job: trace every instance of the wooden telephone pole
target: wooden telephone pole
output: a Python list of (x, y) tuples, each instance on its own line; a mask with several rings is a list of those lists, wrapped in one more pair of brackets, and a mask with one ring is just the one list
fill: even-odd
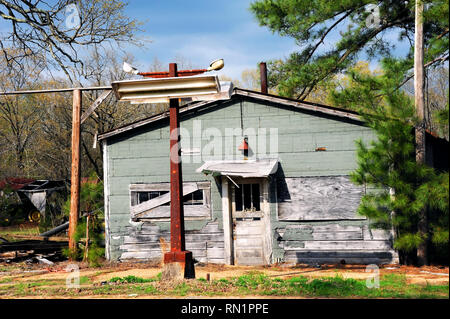
[[(423, 23), (423, 17), (424, 5), (422, 0), (416, 0), (415, 9), (415, 42), (414, 65), (414, 82), (415, 104), (417, 115), (419, 122), (415, 129), (416, 151), (416, 162), (419, 164), (425, 164), (426, 160), (425, 110), (424, 89), (424, 46)], [(427, 237), (428, 229), (427, 210), (423, 209), (419, 214), (418, 231), (422, 238)], [(417, 250), (417, 261), (419, 265), (424, 265), (428, 264), (427, 243), (426, 239), (422, 244), (420, 244)]]
[(69, 244), (70, 260), (74, 258), (73, 254), (76, 250), (75, 233), (76, 231), (80, 208), (80, 155), (81, 123), (82, 94), (80, 89), (75, 89), (73, 92), (73, 108), (72, 131), (72, 154), (71, 177), (71, 199), (69, 223)]
[[(69, 222), (69, 244), (70, 260), (74, 260), (74, 253), (76, 249), (75, 234), (80, 213), (80, 168), (81, 146), (81, 125), (110, 94), (112, 89), (111, 85), (101, 87), (88, 87), (84, 88), (80, 87), (76, 88), (50, 89), (0, 92), (0, 96), (34, 94), (60, 93), (63, 92), (73, 92), (73, 106), (72, 129), (72, 154), (71, 177), (71, 200)], [(82, 103), (82, 91), (105, 91), (87, 110), (81, 117)]]

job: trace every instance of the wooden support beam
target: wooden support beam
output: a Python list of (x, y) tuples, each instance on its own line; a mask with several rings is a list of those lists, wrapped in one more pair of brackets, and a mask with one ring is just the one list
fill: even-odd
[(110, 90), (102, 93), (83, 114), (81, 117), (81, 124), (83, 124), (87, 118), (91, 115), (102, 102), (111, 94), (112, 90)]
[(81, 117), (82, 95), (81, 90), (77, 89), (73, 91), (73, 107), (72, 130), (72, 154), (71, 177), (71, 199), (69, 223), (69, 250), (71, 253), (75, 252), (76, 247), (75, 236), (80, 208), (80, 172), (81, 128)]

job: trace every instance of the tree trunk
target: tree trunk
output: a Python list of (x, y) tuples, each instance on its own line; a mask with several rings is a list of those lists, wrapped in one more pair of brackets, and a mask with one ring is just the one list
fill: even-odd
[[(418, 124), (415, 131), (416, 147), (416, 162), (420, 164), (425, 164), (425, 152), (426, 148), (425, 143), (425, 129), (424, 84), (424, 56), (423, 21), (423, 12), (424, 6), (422, 0), (417, 0), (415, 7), (415, 43), (414, 66), (414, 80), (415, 104), (419, 123)], [(427, 212), (424, 208), (419, 214), (418, 231), (422, 238), (428, 238), (427, 237), (428, 229)], [(417, 250), (417, 261), (419, 265), (424, 265), (428, 264), (427, 244), (427, 240), (425, 239), (419, 246)]]

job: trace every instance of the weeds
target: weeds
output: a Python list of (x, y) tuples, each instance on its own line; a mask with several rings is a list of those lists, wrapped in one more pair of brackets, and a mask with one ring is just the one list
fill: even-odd
[(109, 280), (109, 282), (114, 283), (122, 283), (120, 284), (129, 283), (144, 283), (156, 281), (157, 280), (153, 278), (147, 279), (142, 278), (131, 275), (122, 278), (120, 277), (114, 277)]
[(432, 285), (422, 286), (408, 284), (405, 275), (396, 275), (390, 274), (382, 276), (380, 282), (380, 288), (369, 289), (366, 285), (365, 280), (346, 279), (341, 276), (324, 277), (312, 279), (304, 276), (293, 277), (285, 279), (268, 277), (260, 273), (249, 273), (242, 276), (231, 278), (208, 281), (202, 277), (196, 280), (186, 280), (174, 285), (169, 282), (159, 280), (160, 274), (153, 278), (142, 278), (134, 276), (116, 277), (109, 279), (110, 284), (99, 286), (91, 285), (91, 278), (83, 275), (80, 279), (80, 283), (85, 285), (79, 290), (66, 289), (62, 281), (52, 280), (38, 281), (30, 283), (6, 283), (0, 287), (0, 296), (30, 296), (34, 295), (75, 297), (97, 295), (123, 295), (127, 294), (181, 296), (193, 295), (204, 296), (235, 296), (239, 295), (246, 296), (297, 296), (310, 297), (357, 298), (448, 298), (449, 292), (449, 285), (430, 286)]

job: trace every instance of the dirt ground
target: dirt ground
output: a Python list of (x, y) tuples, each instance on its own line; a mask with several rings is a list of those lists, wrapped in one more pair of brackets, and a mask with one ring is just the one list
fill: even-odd
[[(343, 276), (343, 278), (364, 279), (373, 277), (373, 271), (366, 271), (366, 265), (323, 265), (319, 268), (303, 265), (275, 265), (264, 267), (244, 266), (210, 265), (195, 265), (196, 278), (207, 278), (208, 273), (211, 280), (241, 276), (250, 273), (258, 272), (270, 277), (284, 278), (303, 276), (310, 278)], [(162, 270), (161, 266), (141, 263), (125, 263), (105, 264), (101, 267), (90, 268), (79, 262), (80, 277), (88, 277), (92, 283), (99, 283), (107, 281), (114, 277), (125, 277), (131, 275), (147, 279), (156, 277)], [(25, 265), (19, 264), (15, 267), (0, 264), (0, 280), (4, 277), (12, 278), (16, 282), (29, 282), (45, 280), (65, 280), (68, 275), (66, 268), (70, 262), (61, 262), (53, 265)], [(392, 265), (381, 265), (379, 271), (379, 275), (390, 274), (405, 274), (408, 284), (429, 285), (444, 285), (449, 283), (449, 268), (441, 266), (429, 266), (419, 267)]]

